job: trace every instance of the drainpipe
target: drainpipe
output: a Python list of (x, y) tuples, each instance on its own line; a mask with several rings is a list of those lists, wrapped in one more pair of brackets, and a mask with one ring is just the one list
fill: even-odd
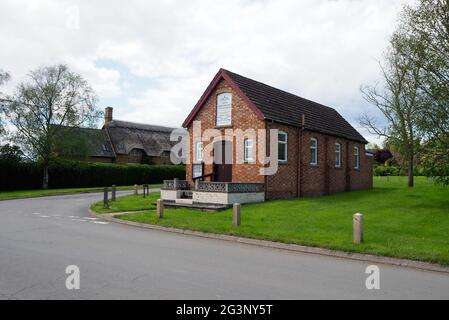
[(301, 125), (298, 129), (298, 154), (297, 175), (297, 197), (301, 197), (302, 195), (302, 169), (301, 171), (302, 165), (302, 134), (304, 130), (305, 126), (305, 116), (306, 115), (302, 114), (301, 121)]
[[(265, 149), (265, 155), (266, 157), (269, 149), (268, 146), (268, 140), (269, 142), (268, 135), (268, 124), (266, 120), (265, 123), (266, 140)], [(264, 181), (265, 187), (264, 198), (265, 202), (267, 200), (268, 186), (268, 176), (266, 175), (264, 175)], [(263, 165), (266, 166), (266, 164)]]

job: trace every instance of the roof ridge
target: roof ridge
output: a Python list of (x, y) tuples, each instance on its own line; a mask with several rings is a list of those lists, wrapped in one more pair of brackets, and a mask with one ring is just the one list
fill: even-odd
[(141, 123), (129, 121), (123, 120), (115, 119), (110, 122), (107, 124), (116, 123), (116, 124), (118, 123), (134, 125), (140, 126), (158, 128), (169, 129), (173, 130), (178, 128), (165, 126), (155, 124), (151, 124)]
[(65, 125), (54, 124), (50, 125), (53, 126), (61, 128), (75, 129), (90, 130), (94, 130), (99, 131), (103, 130), (101, 128), (85, 127), (81, 127)]

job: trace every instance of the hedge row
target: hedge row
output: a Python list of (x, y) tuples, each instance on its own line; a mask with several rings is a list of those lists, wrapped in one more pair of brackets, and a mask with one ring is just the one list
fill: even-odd
[[(185, 179), (185, 167), (178, 165), (127, 165), (95, 163), (57, 160), (56, 162), (52, 162), (49, 168), (49, 188), (72, 188), (95, 187), (109, 186), (113, 184), (118, 185), (149, 184), (160, 183), (165, 179), (171, 179), (176, 178)], [(31, 162), (18, 162), (0, 161), (0, 190), (14, 190), (37, 189), (41, 188), (42, 182), (42, 168), (39, 164)]]

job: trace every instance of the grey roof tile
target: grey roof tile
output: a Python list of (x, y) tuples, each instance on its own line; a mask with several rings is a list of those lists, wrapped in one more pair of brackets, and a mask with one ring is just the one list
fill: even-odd
[(264, 115), (265, 119), (276, 121), (296, 126), (301, 126), (302, 122), (303, 113), (305, 117), (305, 128), (316, 131), (346, 138), (364, 143), (367, 143), (363, 136), (353, 127), (334, 109), (287, 92), (223, 69), (223, 70)]

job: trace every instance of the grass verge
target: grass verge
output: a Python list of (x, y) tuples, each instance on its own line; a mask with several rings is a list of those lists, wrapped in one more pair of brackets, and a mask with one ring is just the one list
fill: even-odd
[(103, 214), (106, 213), (122, 212), (127, 211), (134, 211), (151, 210), (156, 208), (154, 204), (160, 196), (160, 192), (152, 192), (148, 196), (144, 198), (142, 193), (135, 195), (131, 195), (119, 197), (114, 201), (110, 201), (108, 210), (103, 208), (103, 200), (93, 204), (90, 208), (94, 212)]
[[(242, 205), (242, 225), (238, 228), (232, 226), (232, 210), (227, 210), (213, 213), (184, 209), (165, 209), (163, 219), (157, 220), (154, 211), (148, 211), (117, 216), (121, 219), (138, 222), (199, 231), (232, 235), (341, 250), (425, 261), (449, 265), (449, 187), (439, 186), (423, 177), (417, 177), (414, 188), (406, 188), (406, 177), (378, 178), (374, 177), (374, 189), (349, 192), (320, 197), (270, 201), (263, 203)], [(357, 245), (352, 243), (352, 215), (357, 212), (364, 213), (365, 227), (364, 233), (365, 243)], [(129, 211), (129, 207), (123, 206), (124, 211)], [(156, 192), (155, 199), (159, 196)]]
[[(95, 192), (102, 191), (104, 187), (95, 187), (91, 188), (75, 188), (53, 189), (47, 189), (29, 190), (7, 191), (0, 191), (0, 200), (4, 200), (17, 199), (37, 197), (69, 194), (82, 193)], [(117, 190), (130, 190), (134, 189), (134, 186), (117, 186)], [(157, 188), (161, 187), (161, 184), (154, 184), (148, 186), (151, 188)], [(141, 192), (142, 188), (143, 187), (139, 186)]]

